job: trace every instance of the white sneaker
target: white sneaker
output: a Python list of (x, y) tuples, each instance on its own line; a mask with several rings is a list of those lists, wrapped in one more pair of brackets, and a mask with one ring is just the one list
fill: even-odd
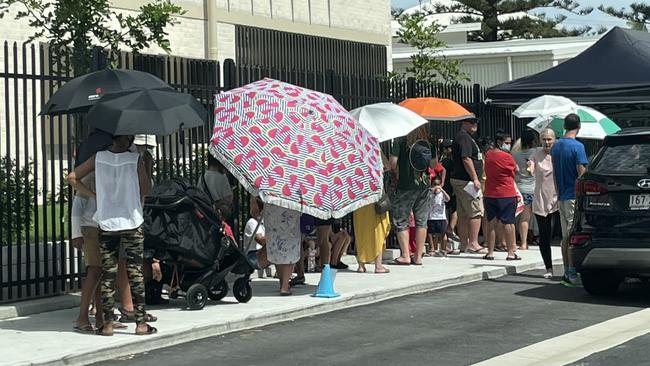
[(552, 279), (553, 275), (553, 272), (551, 270), (547, 271), (547, 272), (543, 274), (543, 278), (548, 279)]

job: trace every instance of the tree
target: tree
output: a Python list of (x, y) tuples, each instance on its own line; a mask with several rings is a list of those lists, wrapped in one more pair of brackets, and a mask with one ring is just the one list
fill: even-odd
[[(437, 34), (445, 28), (435, 22), (427, 19), (427, 14), (418, 12), (413, 14), (402, 14), (397, 18), (400, 28), (397, 33), (397, 37), (400, 42), (407, 44), (416, 49), (418, 51), (410, 56), (411, 62), (411, 66), (407, 67), (406, 74), (400, 76), (413, 77), (419, 82), (451, 85), (455, 85), (462, 81), (469, 81), (468, 75), (460, 70), (461, 60), (449, 59), (441, 53), (447, 46), (445, 42), (438, 39)], [(392, 76), (396, 76), (393, 72)]]
[[(586, 27), (569, 31), (556, 26), (565, 18), (551, 19), (546, 19), (542, 13), (534, 17), (528, 16), (516, 17), (516, 13), (525, 12), (541, 7), (554, 7), (563, 8), (570, 11), (574, 11), (578, 5), (571, 0), (457, 0), (450, 5), (434, 3), (430, 14), (443, 13), (462, 14), (455, 20), (460, 23), (481, 22), (481, 30), (476, 32), (470, 32), (469, 37), (471, 41), (495, 41), (516, 38), (541, 38), (582, 35), (591, 29)], [(508, 20), (500, 20), (498, 16), (507, 16)], [(590, 12), (589, 8), (580, 12)]]
[(121, 47), (125, 47), (136, 53), (154, 44), (169, 53), (170, 45), (165, 28), (178, 22), (172, 17), (184, 14), (182, 8), (168, 0), (160, 0), (141, 6), (137, 15), (125, 15), (110, 8), (109, 0), (0, 0), (0, 19), (8, 13), (12, 5), (16, 5), (19, 10), (15, 19), (26, 19), (35, 32), (28, 41), (43, 38), (50, 42), (55, 60), (62, 65), (63, 69), (72, 71), (76, 76), (90, 72), (93, 46), (98, 46), (109, 50), (110, 61), (115, 61)]
[(601, 5), (599, 8), (602, 11), (614, 16), (628, 20), (628, 24), (633, 30), (648, 32), (648, 26), (650, 22), (650, 5), (642, 3), (633, 3), (629, 6), (631, 10), (627, 11), (624, 9), (616, 9), (612, 7), (605, 7)]

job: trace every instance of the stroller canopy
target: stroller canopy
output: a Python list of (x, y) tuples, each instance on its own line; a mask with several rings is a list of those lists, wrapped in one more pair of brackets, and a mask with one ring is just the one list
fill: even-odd
[(206, 265), (212, 264), (216, 259), (222, 236), (220, 230), (221, 222), (212, 208), (210, 199), (207, 195), (184, 178), (177, 178), (159, 183), (146, 198), (144, 207), (145, 219), (145, 249), (154, 250), (157, 257), (166, 253), (179, 254), (198, 261)]

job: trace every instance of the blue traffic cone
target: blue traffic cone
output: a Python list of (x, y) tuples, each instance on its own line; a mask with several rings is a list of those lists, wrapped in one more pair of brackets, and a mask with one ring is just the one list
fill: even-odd
[(329, 264), (325, 264), (322, 269), (321, 276), (318, 287), (316, 291), (312, 296), (314, 297), (327, 298), (332, 298), (342, 296), (334, 291), (334, 283), (337, 271), (331, 269)]

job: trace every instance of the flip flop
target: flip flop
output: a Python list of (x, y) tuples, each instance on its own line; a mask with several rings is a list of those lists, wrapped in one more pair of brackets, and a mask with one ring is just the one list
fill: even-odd
[(406, 266), (411, 264), (412, 263), (408, 263), (400, 261), (397, 259), (392, 260), (394, 261), (389, 262), (389, 264), (396, 265), (401, 265)]
[(456, 250), (452, 250), (447, 252), (447, 255), (460, 255), (461, 251), (457, 249)]
[(292, 278), (289, 282), (289, 286), (292, 287), (305, 284), (305, 277), (303, 276), (297, 277), (299, 276)]
[(485, 248), (482, 248), (477, 250), (467, 249), (467, 251), (471, 254), (487, 254), (488, 252), (489, 251)]
[(291, 296), (292, 294), (292, 292), (290, 291), (288, 292), (280, 292), (280, 296), (286, 297), (287, 296)]
[(147, 329), (145, 332), (140, 332), (139, 334), (136, 330), (136, 335), (151, 335), (157, 333), (157, 328), (153, 327), (146, 323)]
[(507, 249), (503, 247), (496, 247), (494, 250), (494, 251), (499, 252), (507, 252)]
[(374, 273), (379, 274), (390, 273), (390, 270), (388, 268), (384, 268), (384, 270), (380, 271), (375, 270)]
[(421, 262), (419, 263), (415, 262), (414, 258), (411, 258), (411, 263), (410, 263), (411, 265), (422, 266), (423, 263)]
[(486, 260), (493, 260), (495, 259), (494, 256), (491, 256), (487, 254), (484, 257), (483, 255), (483, 259)]
[(507, 256), (506, 261), (512, 261), (521, 260), (523, 259), (516, 254), (514, 254), (514, 257), (508, 257)]
[(81, 325), (77, 325), (73, 327), (73, 331), (78, 333), (85, 334), (94, 334), (95, 332), (95, 330), (91, 324), (85, 324)]

